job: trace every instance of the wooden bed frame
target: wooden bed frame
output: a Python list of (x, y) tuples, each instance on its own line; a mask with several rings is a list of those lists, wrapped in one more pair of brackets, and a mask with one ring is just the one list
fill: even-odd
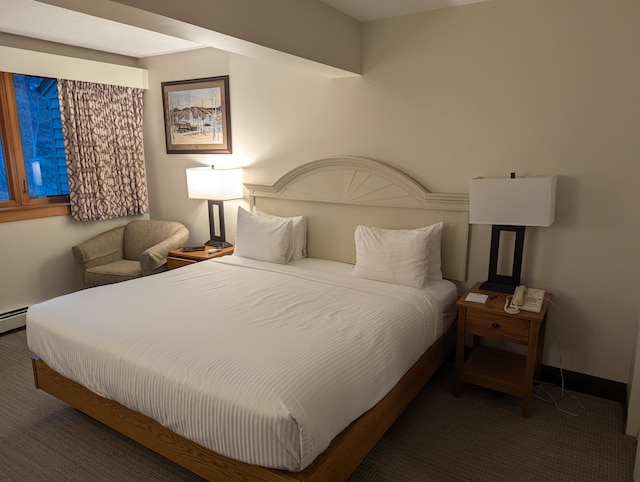
[[(444, 277), (455, 280), (465, 280), (468, 231), (468, 195), (431, 194), (412, 179), (385, 164), (363, 158), (344, 157), (311, 162), (291, 171), (271, 186), (247, 184), (251, 206), (278, 215), (305, 215), (308, 219), (308, 250), (309, 256), (355, 263), (354, 230), (357, 223), (391, 228), (424, 226), (443, 220), (442, 267)], [(247, 464), (218, 454), (174, 433), (153, 420), (116, 402), (99, 396), (77, 383), (62, 376), (37, 357), (32, 360), (36, 387), (50, 394), (119, 432), (208, 480), (311, 481), (345, 481), (454, 349), (456, 332), (455, 322), (424, 354), (385, 397), (337, 436), (326, 450), (305, 470), (294, 473)]]
[(438, 340), (405, 375), (397, 385), (378, 404), (355, 421), (332, 441), (330, 446), (306, 470), (295, 473), (271, 469), (248, 464), (220, 455), (176, 434), (148, 417), (125, 407), (117, 402), (100, 397), (79, 384), (64, 377), (53, 370), (36, 357), (32, 360), (36, 387), (52, 395), (102, 423), (208, 480), (217, 481), (337, 481), (346, 480), (391, 425), (450, 354), (455, 344), (455, 324)]

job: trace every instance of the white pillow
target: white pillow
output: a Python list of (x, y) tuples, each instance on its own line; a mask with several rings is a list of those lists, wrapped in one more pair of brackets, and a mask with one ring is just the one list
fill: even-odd
[(429, 234), (429, 238), (427, 246), (428, 267), (427, 276), (429, 280), (442, 280), (443, 278), (441, 267), (441, 239), (443, 223), (439, 222), (421, 229), (427, 231)]
[(271, 215), (257, 210), (252, 214), (275, 220), (291, 219), (292, 223), (292, 236), (289, 251), (287, 254), (287, 263), (291, 261), (303, 259), (307, 257), (306, 248), (306, 233), (307, 229), (306, 224), (306, 219), (302, 216), (286, 217), (282, 217)]
[(431, 232), (425, 229), (407, 230), (392, 230), (380, 228), (361, 226), (356, 227), (355, 233), (356, 255), (356, 263), (353, 276), (419, 288), (426, 286), (428, 265), (427, 246)]
[(420, 231), (428, 233), (429, 237), (428, 242), (426, 247), (427, 251), (427, 280), (437, 280), (439, 281), (443, 279), (441, 268), (441, 237), (443, 225), (442, 221), (432, 225), (426, 227), (413, 229), (408, 231)]
[(234, 255), (273, 263), (284, 264), (288, 261), (286, 256), (289, 249), (291, 237), (291, 227), (292, 223), (290, 219), (271, 219), (261, 216), (254, 216), (239, 206), (238, 211), (236, 233), (236, 242)]

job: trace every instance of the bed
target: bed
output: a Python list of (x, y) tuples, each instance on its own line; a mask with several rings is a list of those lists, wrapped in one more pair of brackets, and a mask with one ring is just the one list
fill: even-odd
[(279, 217), (305, 216), (307, 257), (280, 264), (235, 255), (125, 283), (78, 292), (31, 307), (26, 317), (29, 346), (38, 356), (33, 361), (36, 386), (209, 480), (345, 480), (452, 350), (455, 337), (455, 285), (446, 280), (429, 280), (428, 289), (385, 282), (355, 272), (363, 267), (353, 236), (363, 226), (407, 230), (442, 222), (441, 273), (448, 280), (464, 280), (466, 266), (468, 203), (466, 195), (431, 194), (404, 174), (384, 164), (367, 159), (343, 157), (312, 162), (291, 171), (271, 186), (247, 184), (251, 208)]

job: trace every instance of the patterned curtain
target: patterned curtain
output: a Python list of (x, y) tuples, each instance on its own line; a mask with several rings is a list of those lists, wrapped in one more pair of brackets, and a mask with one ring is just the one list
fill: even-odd
[(142, 128), (143, 89), (68, 80), (58, 80), (58, 89), (69, 182), (71, 213), (73, 219), (81, 221), (101, 220), (124, 216), (149, 213), (143, 151)]

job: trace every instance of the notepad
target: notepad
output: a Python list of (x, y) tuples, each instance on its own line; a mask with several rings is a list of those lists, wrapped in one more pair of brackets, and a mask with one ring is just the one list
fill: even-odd
[(478, 303), (485, 303), (488, 298), (488, 295), (484, 294), (471, 292), (466, 296), (465, 301), (477, 302)]

